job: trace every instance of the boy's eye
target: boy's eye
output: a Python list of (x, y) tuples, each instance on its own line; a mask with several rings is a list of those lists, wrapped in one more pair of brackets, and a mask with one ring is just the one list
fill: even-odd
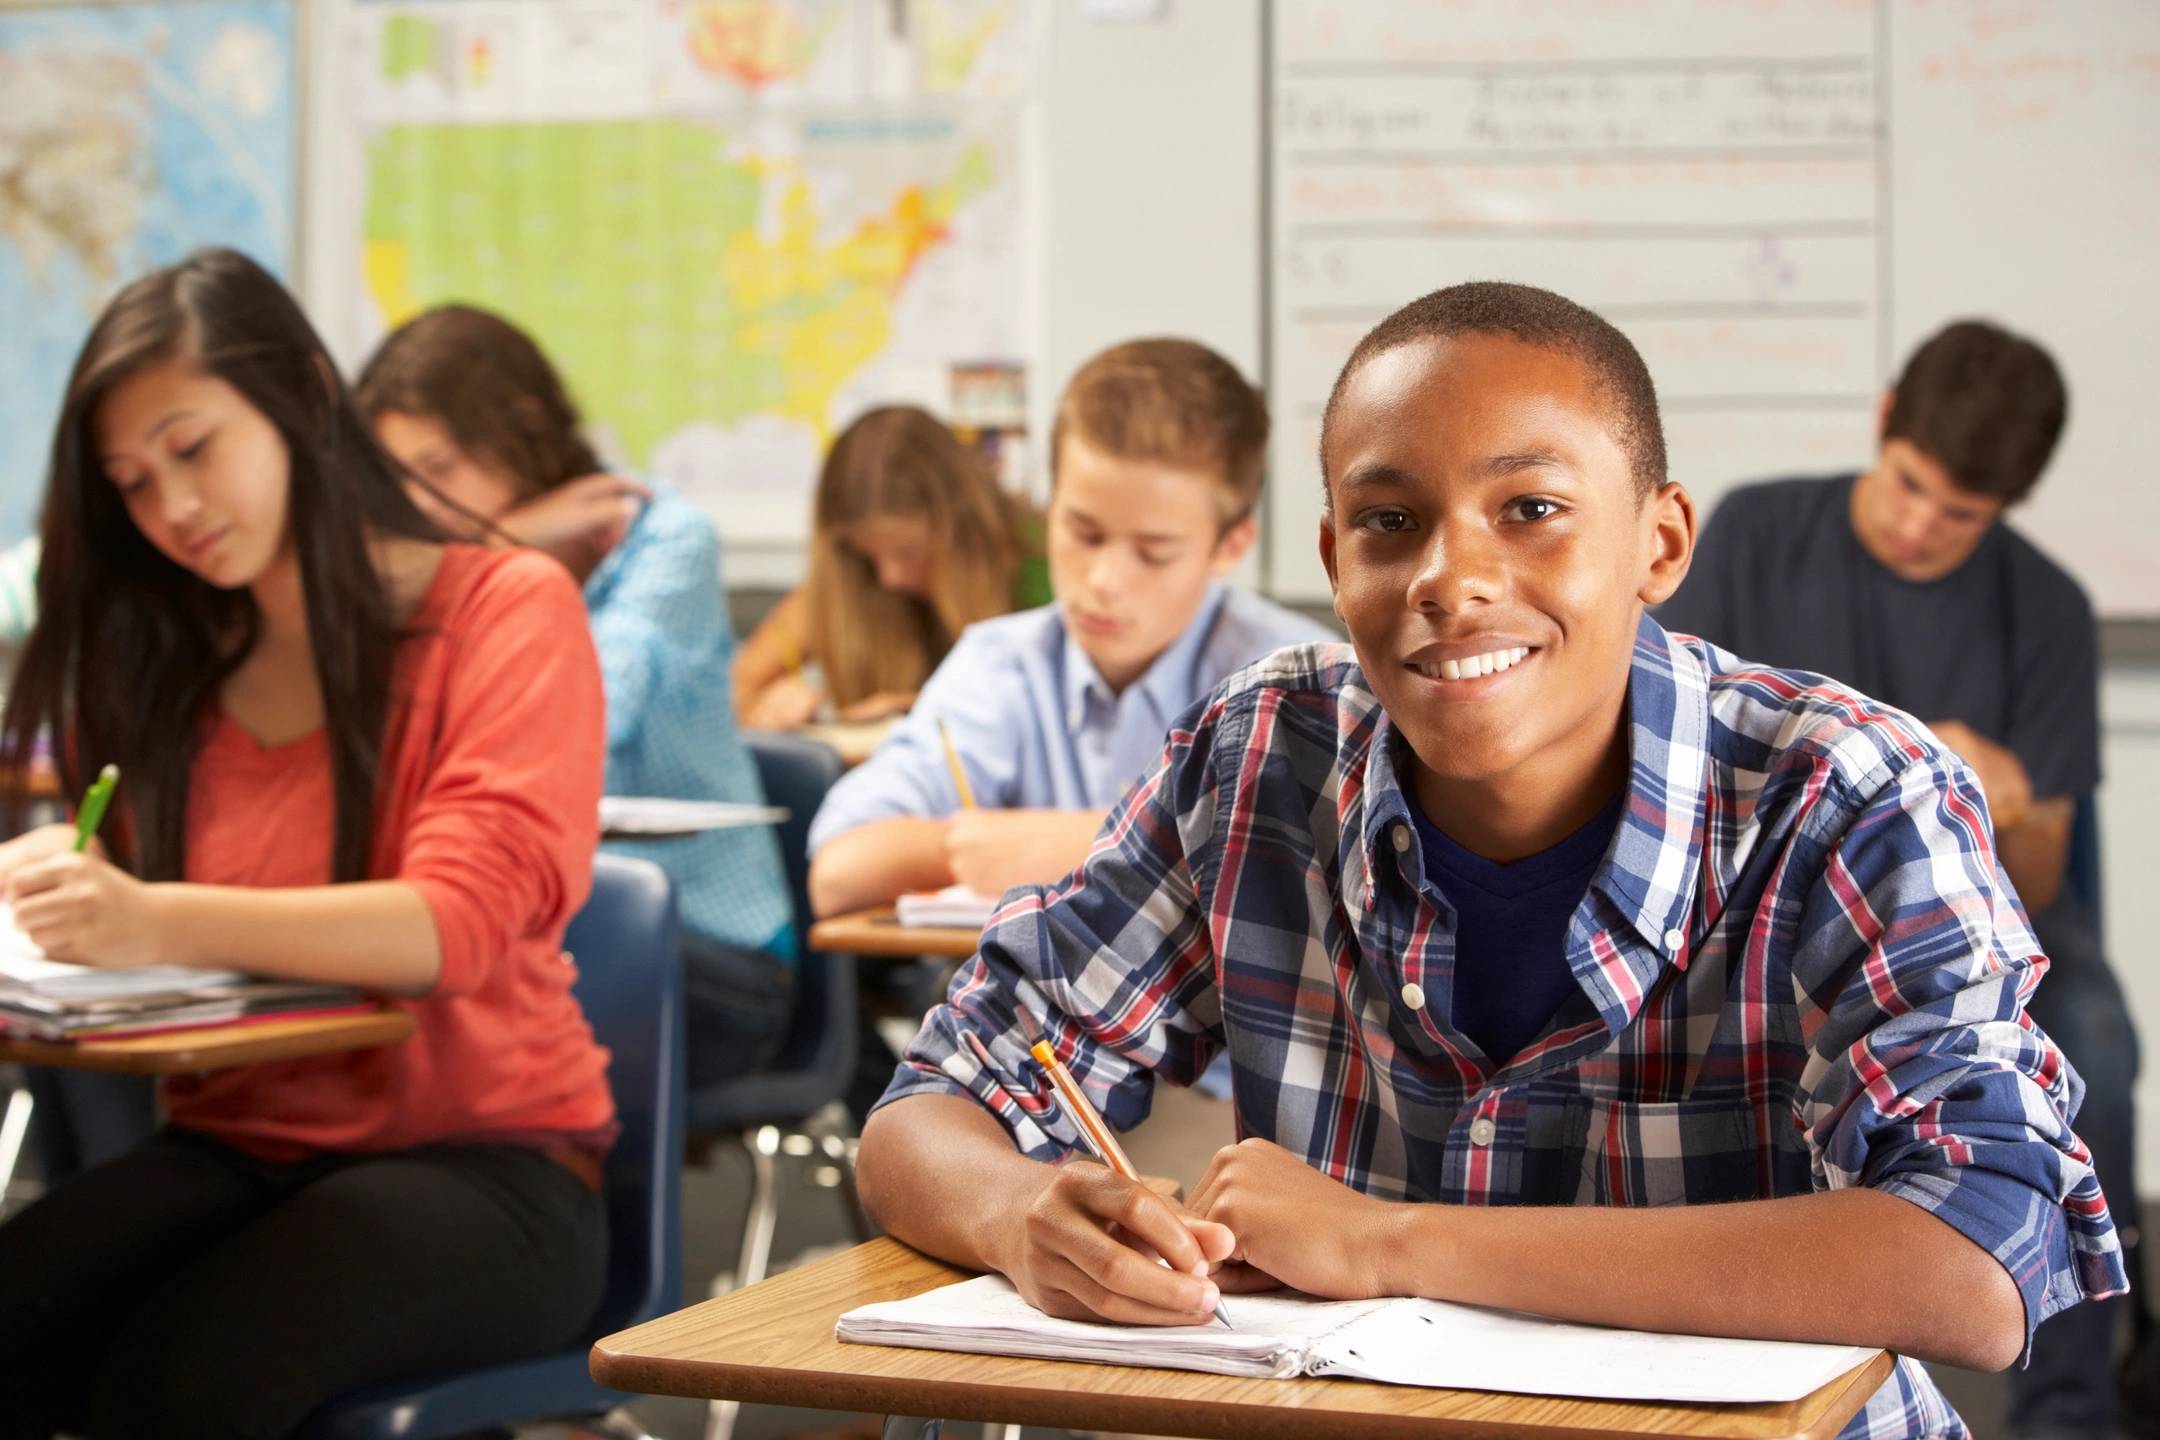
[(1553, 500), (1538, 496), (1526, 496), (1511, 502), (1506, 512), (1509, 518), (1533, 523), (1547, 519), (1561, 511), (1562, 507)]
[(1175, 551), (1143, 548), (1139, 553), (1143, 563), (1152, 568), (1162, 568), (1171, 563), (1176, 557)]
[(1387, 507), (1380, 507), (1361, 513), (1354, 523), (1359, 527), (1389, 534), (1404, 533), (1413, 527), (1413, 520), (1405, 510)]

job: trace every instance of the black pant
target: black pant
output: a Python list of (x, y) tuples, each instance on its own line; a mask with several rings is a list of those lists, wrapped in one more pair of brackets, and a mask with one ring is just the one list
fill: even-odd
[(575, 1341), (597, 1303), (607, 1260), (603, 1203), (579, 1178), (534, 1150), (512, 1145), (440, 1145), (375, 1156), (331, 1155), (289, 1165), (268, 1164), (201, 1137), (168, 1128), (132, 1152), (67, 1180), (0, 1228), (0, 1437), (47, 1437), (60, 1428), (102, 1440), (136, 1437), (274, 1437), (286, 1435), (324, 1401), (361, 1384), (538, 1356)]
[(766, 952), (740, 947), (685, 932), (681, 943), (686, 993), (686, 1082), (692, 1094), (761, 1070), (778, 1055), (786, 1039), (795, 997), (794, 973), (789, 964)]

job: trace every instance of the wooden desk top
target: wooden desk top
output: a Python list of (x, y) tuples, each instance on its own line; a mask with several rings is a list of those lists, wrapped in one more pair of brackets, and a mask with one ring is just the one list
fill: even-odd
[(887, 958), (913, 958), (929, 957), (965, 960), (975, 955), (981, 932), (967, 927), (900, 926), (890, 905), (815, 922), (807, 937), (812, 947), (824, 951)]
[(774, 732), (822, 742), (837, 752), (845, 768), (852, 768), (864, 762), (898, 723), (898, 716), (873, 721), (835, 722), (816, 723)]
[(404, 1040), (415, 1027), (409, 1011), (386, 1007), (364, 1013), (338, 1014), (205, 1027), (106, 1040), (58, 1043), (0, 1035), (0, 1062), (147, 1075), (197, 1074), (244, 1065), (382, 1045)]
[(1333, 1379), (1254, 1380), (1176, 1371), (1035, 1360), (839, 1343), (833, 1333), (838, 1315), (861, 1304), (903, 1298), (967, 1276), (887, 1238), (603, 1339), (591, 1351), (591, 1374), (604, 1386), (636, 1392), (890, 1414), (1245, 1440), (1391, 1440), (1395, 1437), (1469, 1436), (1556, 1440), (1595, 1436), (1686, 1436), (1749, 1440), (1832, 1437), (1888, 1375), (1893, 1359), (1885, 1353), (1796, 1403), (1750, 1405), (1683, 1405), (1442, 1390)]

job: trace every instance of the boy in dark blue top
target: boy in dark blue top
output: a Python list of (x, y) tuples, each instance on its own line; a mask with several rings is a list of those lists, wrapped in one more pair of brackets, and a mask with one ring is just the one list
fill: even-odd
[[(2138, 1049), (2121, 991), (2102, 954), (2094, 915), (2065, 881), (2074, 807), (2100, 782), (2096, 625), (2079, 584), (2001, 518), (2038, 483), (2065, 419), (2067, 395), (2046, 351), (1993, 325), (1970, 321), (1949, 325), (1915, 352), (1883, 402), (1879, 462), (1865, 474), (1750, 485), (1728, 496), (1706, 528), (1685, 584), (1658, 613), (1661, 623), (1768, 663), (1825, 673), (1922, 718), (1976, 773), (1986, 794), (2000, 858), (2054, 967), (2028, 1007), (2088, 1082), (2077, 1130), (2091, 1147), (2104, 1189), (2124, 1205), (2135, 1193), (2133, 1093)], [(2020, 1438), (2108, 1436), (2114, 1419), (2113, 1338), (2126, 1300), (2078, 1307), (2036, 1332), (2029, 1368), (2012, 1373), (2012, 1427)]]

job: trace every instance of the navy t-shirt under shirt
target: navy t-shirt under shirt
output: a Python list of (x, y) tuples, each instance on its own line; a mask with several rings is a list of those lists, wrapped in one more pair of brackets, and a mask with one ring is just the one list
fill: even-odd
[(1427, 878), (1456, 913), (1454, 978), (1449, 1013), (1453, 1028), (1473, 1041), (1496, 1067), (1503, 1066), (1546, 1028), (1565, 1001), (1580, 991), (1567, 958), (1567, 928), (1614, 836), (1627, 792), (1624, 786), (1596, 817), (1548, 849), (1504, 865), (1473, 854), (1439, 830), (1412, 797), (1409, 807), (1420, 836)]

